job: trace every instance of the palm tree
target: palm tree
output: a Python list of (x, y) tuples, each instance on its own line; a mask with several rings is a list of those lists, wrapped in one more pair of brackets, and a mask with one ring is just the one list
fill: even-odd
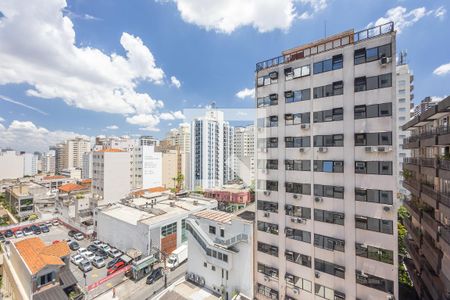
[(178, 173), (176, 178), (175, 179), (177, 183), (176, 187), (178, 191), (182, 188), (182, 186), (184, 179), (184, 175), (182, 173)]

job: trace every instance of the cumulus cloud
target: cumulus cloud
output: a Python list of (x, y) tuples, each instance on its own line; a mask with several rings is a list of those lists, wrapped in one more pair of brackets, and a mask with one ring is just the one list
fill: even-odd
[(171, 82), (171, 84), (177, 88), (180, 88), (181, 87), (181, 83), (175, 76), (171, 76), (170, 78)]
[(124, 50), (124, 56), (116, 53), (109, 54), (97, 48), (77, 46), (74, 26), (69, 16), (63, 12), (67, 5), (65, 0), (38, 0), (34, 1), (16, 0), (2, 0), (0, 4), (0, 10), (4, 16), (1, 20), (0, 33), (0, 40), (9, 42), (0, 43), (0, 85), (11, 84), (27, 84), (32, 87), (27, 91), (27, 95), (48, 99), (61, 99), (69, 105), (85, 109), (102, 112), (129, 114), (149, 114), (162, 107), (162, 101), (153, 99), (149, 94), (136, 91), (139, 83), (144, 81), (162, 85), (165, 74), (163, 70), (157, 66), (154, 56), (140, 38), (125, 32), (121, 34), (120, 43)]
[(434, 74), (439, 76), (443, 76), (450, 73), (450, 63), (446, 63), (448, 64), (444, 64), (436, 68), (433, 72)]
[(445, 7), (442, 6), (440, 7), (434, 11), (434, 16), (440, 19), (441, 20), (443, 20), (445, 17), (447, 11), (446, 11)]
[(326, 8), (328, 0), (280, 0), (274, 1), (248, 0), (244, 1), (240, 0), (216, 0), (212, 1), (198, 0), (179, 0), (163, 1), (155, 0), (158, 2), (175, 2), (182, 19), (186, 22), (206, 29), (228, 34), (243, 26), (252, 26), (260, 32), (268, 32), (277, 29), (286, 30), (290, 28), (299, 11), (302, 15), (306, 14), (310, 16), (317, 12)]
[(236, 93), (236, 96), (241, 99), (250, 98), (254, 98), (255, 96), (255, 91), (254, 87), (253, 89), (244, 88), (244, 89)]
[(6, 120), (4, 118), (0, 117), (0, 122), (4, 122)]
[(48, 151), (48, 147), (56, 144), (68, 139), (79, 137), (90, 139), (90, 137), (73, 132), (57, 130), (58, 131), (51, 131), (43, 127), (40, 127), (29, 121), (21, 121), (15, 120), (7, 127), (0, 124), (0, 148), (11, 148), (17, 150), (33, 152), (34, 151), (42, 151), (40, 152)]
[(106, 129), (111, 130), (116, 130), (120, 128), (116, 125), (109, 125), (111, 126), (107, 126)]
[(176, 112), (163, 113), (160, 115), (160, 119), (163, 120), (170, 120), (183, 119), (185, 118), (184, 114), (180, 111), (174, 111)]
[(139, 129), (141, 130), (154, 131), (158, 131), (160, 130), (156, 127), (160, 122), (160, 120), (158, 116), (149, 114), (138, 114), (140, 115), (135, 115), (131, 117), (127, 117), (126, 120), (129, 124), (142, 126), (144, 126)]

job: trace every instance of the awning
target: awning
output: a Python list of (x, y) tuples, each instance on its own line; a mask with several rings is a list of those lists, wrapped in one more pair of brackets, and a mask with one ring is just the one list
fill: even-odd
[(133, 265), (133, 269), (137, 271), (145, 268), (157, 262), (158, 261), (155, 257), (151, 256), (149, 256), (139, 261), (134, 263)]
[(61, 283), (61, 287), (64, 289), (73, 285), (77, 284), (77, 280), (69, 269), (59, 273)]
[(55, 286), (57, 287), (50, 288), (38, 293), (34, 295), (33, 296), (33, 300), (67, 300), (69, 299), (61, 287), (62, 286)]

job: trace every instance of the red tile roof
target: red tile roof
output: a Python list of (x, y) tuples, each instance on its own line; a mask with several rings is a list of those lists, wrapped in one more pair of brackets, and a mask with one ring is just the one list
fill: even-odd
[(59, 191), (68, 193), (74, 191), (86, 190), (88, 188), (84, 185), (80, 185), (72, 183), (68, 183), (68, 184), (61, 185), (58, 189)]
[(59, 179), (63, 179), (67, 178), (67, 177), (60, 175), (56, 175), (52, 176), (47, 176), (42, 179), (46, 180), (50, 180)]
[(132, 192), (132, 195), (137, 196), (141, 196), (146, 192), (152, 193), (163, 192), (167, 191), (169, 190), (163, 187), (153, 187), (155, 188), (151, 188), (139, 190)]
[(126, 151), (119, 149), (113, 148), (109, 148), (111, 149), (104, 149), (96, 151), (97, 152), (126, 152)]

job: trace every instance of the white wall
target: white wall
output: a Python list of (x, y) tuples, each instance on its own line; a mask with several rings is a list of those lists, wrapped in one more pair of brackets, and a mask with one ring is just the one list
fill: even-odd
[(5, 179), (9, 179), (22, 178), (24, 175), (24, 157), (20, 155), (17, 155), (15, 151), (7, 151), (5, 152), (0, 152), (0, 180)]
[(106, 201), (111, 202), (116, 202), (125, 197), (130, 191), (130, 167), (129, 152), (104, 152), (104, 171), (103, 196)]
[(142, 187), (143, 189), (162, 186), (162, 152), (154, 152), (154, 146), (141, 146), (142, 150)]

